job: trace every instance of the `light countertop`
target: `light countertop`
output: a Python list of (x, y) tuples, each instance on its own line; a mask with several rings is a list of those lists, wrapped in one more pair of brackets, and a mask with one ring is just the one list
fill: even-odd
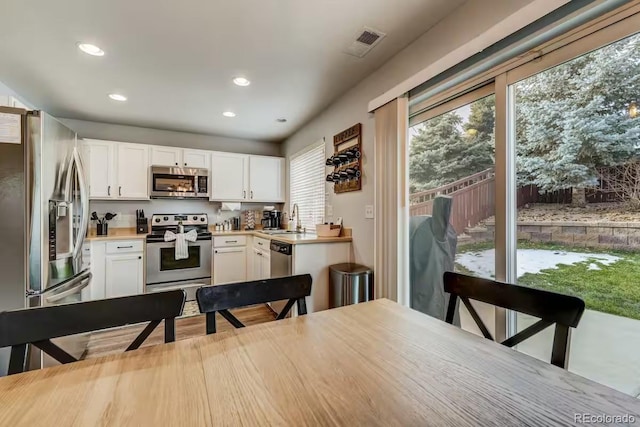
[[(318, 237), (317, 235), (309, 233), (297, 234), (294, 233), (271, 235), (264, 233), (259, 230), (216, 231), (210, 229), (213, 236), (246, 235), (250, 235), (266, 239), (279, 241), (292, 244), (336, 243), (352, 242), (352, 236), (326, 237)], [(91, 228), (86, 239), (90, 241), (121, 240), (146, 239), (147, 234), (137, 234), (135, 228), (110, 228), (107, 236), (98, 236), (95, 229)]]

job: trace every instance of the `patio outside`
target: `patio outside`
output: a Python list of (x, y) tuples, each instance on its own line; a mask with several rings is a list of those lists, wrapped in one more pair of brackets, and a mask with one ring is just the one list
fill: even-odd
[[(640, 396), (640, 126), (636, 102), (640, 87), (640, 36), (635, 35), (515, 83), (517, 204), (517, 284), (579, 296), (585, 300), (587, 309), (579, 327), (572, 334), (569, 370), (635, 396)], [(490, 95), (412, 127), (410, 131), (410, 215), (430, 215), (434, 197), (443, 194), (453, 198), (452, 225), (458, 236), (457, 271), (494, 279), (495, 255), (494, 96)], [(549, 361), (553, 329), (520, 344), (518, 350)], [(517, 315), (517, 330), (523, 330), (535, 320), (529, 316)]]

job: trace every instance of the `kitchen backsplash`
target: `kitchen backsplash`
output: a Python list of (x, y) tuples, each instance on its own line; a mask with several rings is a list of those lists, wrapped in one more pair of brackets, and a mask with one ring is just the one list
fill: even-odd
[[(108, 201), (96, 200), (90, 201), (90, 212), (95, 211), (101, 218), (106, 212), (117, 213), (117, 216), (109, 222), (110, 228), (131, 228), (136, 226), (136, 221), (135, 214), (137, 209), (143, 209), (147, 218), (154, 214), (163, 214), (167, 213), (176, 214), (191, 214), (204, 213), (208, 215), (210, 224), (214, 224), (238, 216), (243, 217), (243, 211), (248, 210), (262, 211), (266, 206), (273, 206), (281, 211), (284, 205), (280, 203), (272, 204), (250, 203), (242, 203), (240, 210), (233, 211), (221, 210), (222, 204), (219, 202), (211, 202), (203, 200), (194, 200), (154, 199), (149, 201)], [(95, 228), (95, 223), (90, 225)]]

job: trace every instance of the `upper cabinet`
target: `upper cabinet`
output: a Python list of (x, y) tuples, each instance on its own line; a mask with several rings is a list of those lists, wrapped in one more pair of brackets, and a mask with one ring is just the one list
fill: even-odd
[(182, 149), (178, 148), (171, 147), (157, 146), (151, 146), (151, 166), (182, 166)]
[(243, 155), (233, 153), (213, 152), (211, 159), (211, 200), (222, 201), (267, 202), (284, 202), (284, 159), (277, 157)]
[(249, 163), (249, 201), (262, 202), (284, 202), (284, 175), (285, 161), (283, 158), (263, 156), (250, 156)]
[(117, 164), (118, 198), (140, 200), (149, 198), (149, 190), (148, 186), (149, 172), (149, 147), (142, 144), (135, 144), (119, 143), (117, 146)]
[(82, 142), (82, 150), (86, 164), (87, 173), (89, 184), (89, 199), (116, 199), (149, 200), (148, 187), (149, 150), (148, 145), (123, 143), (111, 141), (93, 140), (87, 139)]
[(211, 165), (211, 151), (188, 149), (184, 149), (182, 155), (182, 161), (184, 167), (193, 168), (201, 168), (210, 169)]
[(88, 176), (90, 199), (149, 200), (149, 171), (151, 166), (161, 166), (185, 168), (201, 168), (210, 170), (210, 200), (215, 201), (272, 203), (284, 202), (285, 172), (285, 159), (280, 157), (260, 156), (202, 150), (87, 139), (80, 142), (80, 149)]
[(194, 168), (203, 168), (210, 169), (210, 164), (211, 152), (206, 150), (186, 149), (173, 147), (155, 146), (151, 146), (151, 166), (168, 166)]
[(116, 197), (115, 188), (115, 160), (114, 153), (116, 146), (112, 141), (85, 140), (83, 145), (84, 159), (86, 160), (85, 169), (88, 177), (89, 185), (89, 195), (90, 199), (110, 199)]
[(210, 199), (217, 201), (247, 201), (248, 193), (248, 170), (249, 156), (240, 154), (218, 152), (214, 152), (211, 157), (211, 194)]

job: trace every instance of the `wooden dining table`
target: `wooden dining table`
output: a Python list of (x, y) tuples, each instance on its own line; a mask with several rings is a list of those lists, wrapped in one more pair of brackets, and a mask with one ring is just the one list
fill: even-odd
[(6, 377), (0, 379), (0, 426), (92, 426), (96, 425), (133, 426), (283, 425), (450, 426), (530, 425), (535, 426), (574, 425), (577, 417), (587, 414), (595, 421), (624, 421), (623, 416), (632, 417), (640, 424), (640, 401), (629, 396), (385, 299), (373, 301), (230, 331)]

